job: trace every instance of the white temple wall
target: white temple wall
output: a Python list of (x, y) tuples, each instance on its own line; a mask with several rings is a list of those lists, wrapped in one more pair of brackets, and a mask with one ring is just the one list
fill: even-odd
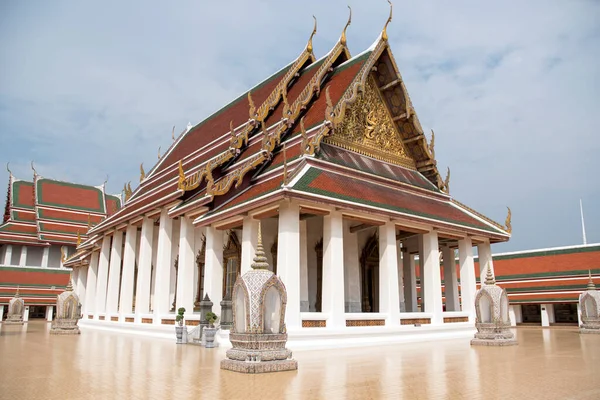
[(307, 264), (308, 286), (308, 292), (309, 310), (312, 312), (316, 311), (317, 291), (317, 254), (315, 250), (315, 245), (323, 238), (323, 217), (318, 216), (309, 218), (306, 220), (307, 224)]
[(28, 266), (34, 266), (41, 267), (42, 265), (42, 260), (44, 249), (45, 248), (34, 246), (28, 246), (25, 265)]
[(357, 223), (345, 219), (344, 224), (344, 252), (343, 256), (344, 266), (344, 276), (345, 312), (361, 312), (360, 289), (360, 275), (359, 256), (358, 233), (350, 233), (350, 226), (354, 225)]

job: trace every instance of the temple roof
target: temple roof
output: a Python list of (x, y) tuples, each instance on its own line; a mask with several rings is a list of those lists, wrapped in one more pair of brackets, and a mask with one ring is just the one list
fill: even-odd
[(385, 29), (372, 46), (352, 58), (346, 44), (345, 30), (328, 54), (315, 61), (310, 42), (297, 59), (179, 137), (119, 212), (91, 230), (96, 235), (151, 209), (169, 205), (171, 217), (185, 213), (196, 216), (195, 224), (206, 224), (217, 216), (233, 212), (243, 205), (255, 204), (270, 196), (279, 195), (321, 198), (335, 203), (340, 201), (408, 218), (456, 227), (492, 236), (497, 240), (507, 240), (510, 236), (507, 229), (451, 198), (449, 194), (449, 174), (444, 181), (438, 172), (433, 138), (427, 141), (389, 46)]
[(35, 172), (32, 182), (15, 178), (11, 173), (9, 177), (9, 181), (5, 211), (3, 222), (0, 226), (0, 244), (23, 244), (38, 245), (61, 244), (77, 244), (79, 240), (85, 240), (90, 227), (99, 223), (120, 208), (121, 201), (120, 196), (109, 195), (105, 193), (104, 186), (90, 186), (54, 180), (42, 177)]

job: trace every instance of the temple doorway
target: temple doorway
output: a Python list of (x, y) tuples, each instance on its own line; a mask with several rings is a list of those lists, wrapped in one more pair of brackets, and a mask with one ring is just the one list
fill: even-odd
[(559, 303), (554, 304), (554, 308), (555, 324), (571, 324), (578, 325), (578, 320), (577, 303)]
[(361, 279), (362, 299), (361, 304), (362, 308), (362, 312), (379, 312), (379, 259), (378, 238), (377, 234), (373, 234), (367, 241), (362, 251), (360, 259), (360, 269)]
[(522, 311), (523, 323), (541, 324), (541, 310), (539, 304), (522, 304)]

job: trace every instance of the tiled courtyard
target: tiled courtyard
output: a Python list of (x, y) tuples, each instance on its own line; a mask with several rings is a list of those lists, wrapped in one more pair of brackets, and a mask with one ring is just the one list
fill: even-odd
[(195, 346), (175, 345), (175, 338), (171, 341), (85, 329), (79, 337), (49, 336), (49, 324), (40, 321), (30, 323), (24, 327), (0, 326), (0, 398), (7, 399), (314, 399), (514, 399), (600, 399), (600, 335), (579, 335), (575, 329), (551, 329), (521, 328), (516, 330), (519, 346), (503, 348), (470, 347), (468, 339), (324, 351), (300, 351), (293, 354), (299, 365), (299, 371), (262, 375), (243, 375), (219, 369), (219, 362), (224, 356), (224, 349), (211, 350)]

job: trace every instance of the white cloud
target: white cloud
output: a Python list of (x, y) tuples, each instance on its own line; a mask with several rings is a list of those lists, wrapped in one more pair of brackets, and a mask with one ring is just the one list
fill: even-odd
[[(315, 44), (317, 55), (326, 53), (338, 37), (348, 16), (345, 1), (311, 1), (299, 2), (256, 1), (210, 2), (177, 2), (175, 6), (157, 2), (105, 2), (92, 5), (78, 2), (34, 2), (3, 4), (0, 17), (0, 66), (0, 159), (13, 162), (13, 171), (21, 177), (30, 176), (29, 161), (35, 159), (39, 173), (61, 179), (100, 185), (108, 173), (110, 191), (119, 191), (125, 181), (137, 182), (139, 163), (143, 161), (147, 171), (156, 161), (157, 148), (167, 149), (173, 124), (178, 132), (190, 121), (194, 124), (291, 60), (302, 50), (312, 27), (312, 13), (320, 21)], [(600, 170), (598, 124), (600, 52), (598, 47), (600, 4), (592, 1), (520, 1), (495, 2), (441, 1), (396, 4), (394, 19), (388, 30), (393, 50), (424, 128), (435, 128), (439, 170), (452, 169), (452, 192), (458, 199), (503, 222), (506, 204), (513, 208), (514, 239), (503, 250), (578, 243), (580, 236), (577, 199), (583, 196), (589, 240), (600, 241), (600, 191), (595, 174)], [(354, 55), (370, 45), (379, 33), (388, 13), (386, 1), (352, 1), (353, 19), (347, 38)]]

